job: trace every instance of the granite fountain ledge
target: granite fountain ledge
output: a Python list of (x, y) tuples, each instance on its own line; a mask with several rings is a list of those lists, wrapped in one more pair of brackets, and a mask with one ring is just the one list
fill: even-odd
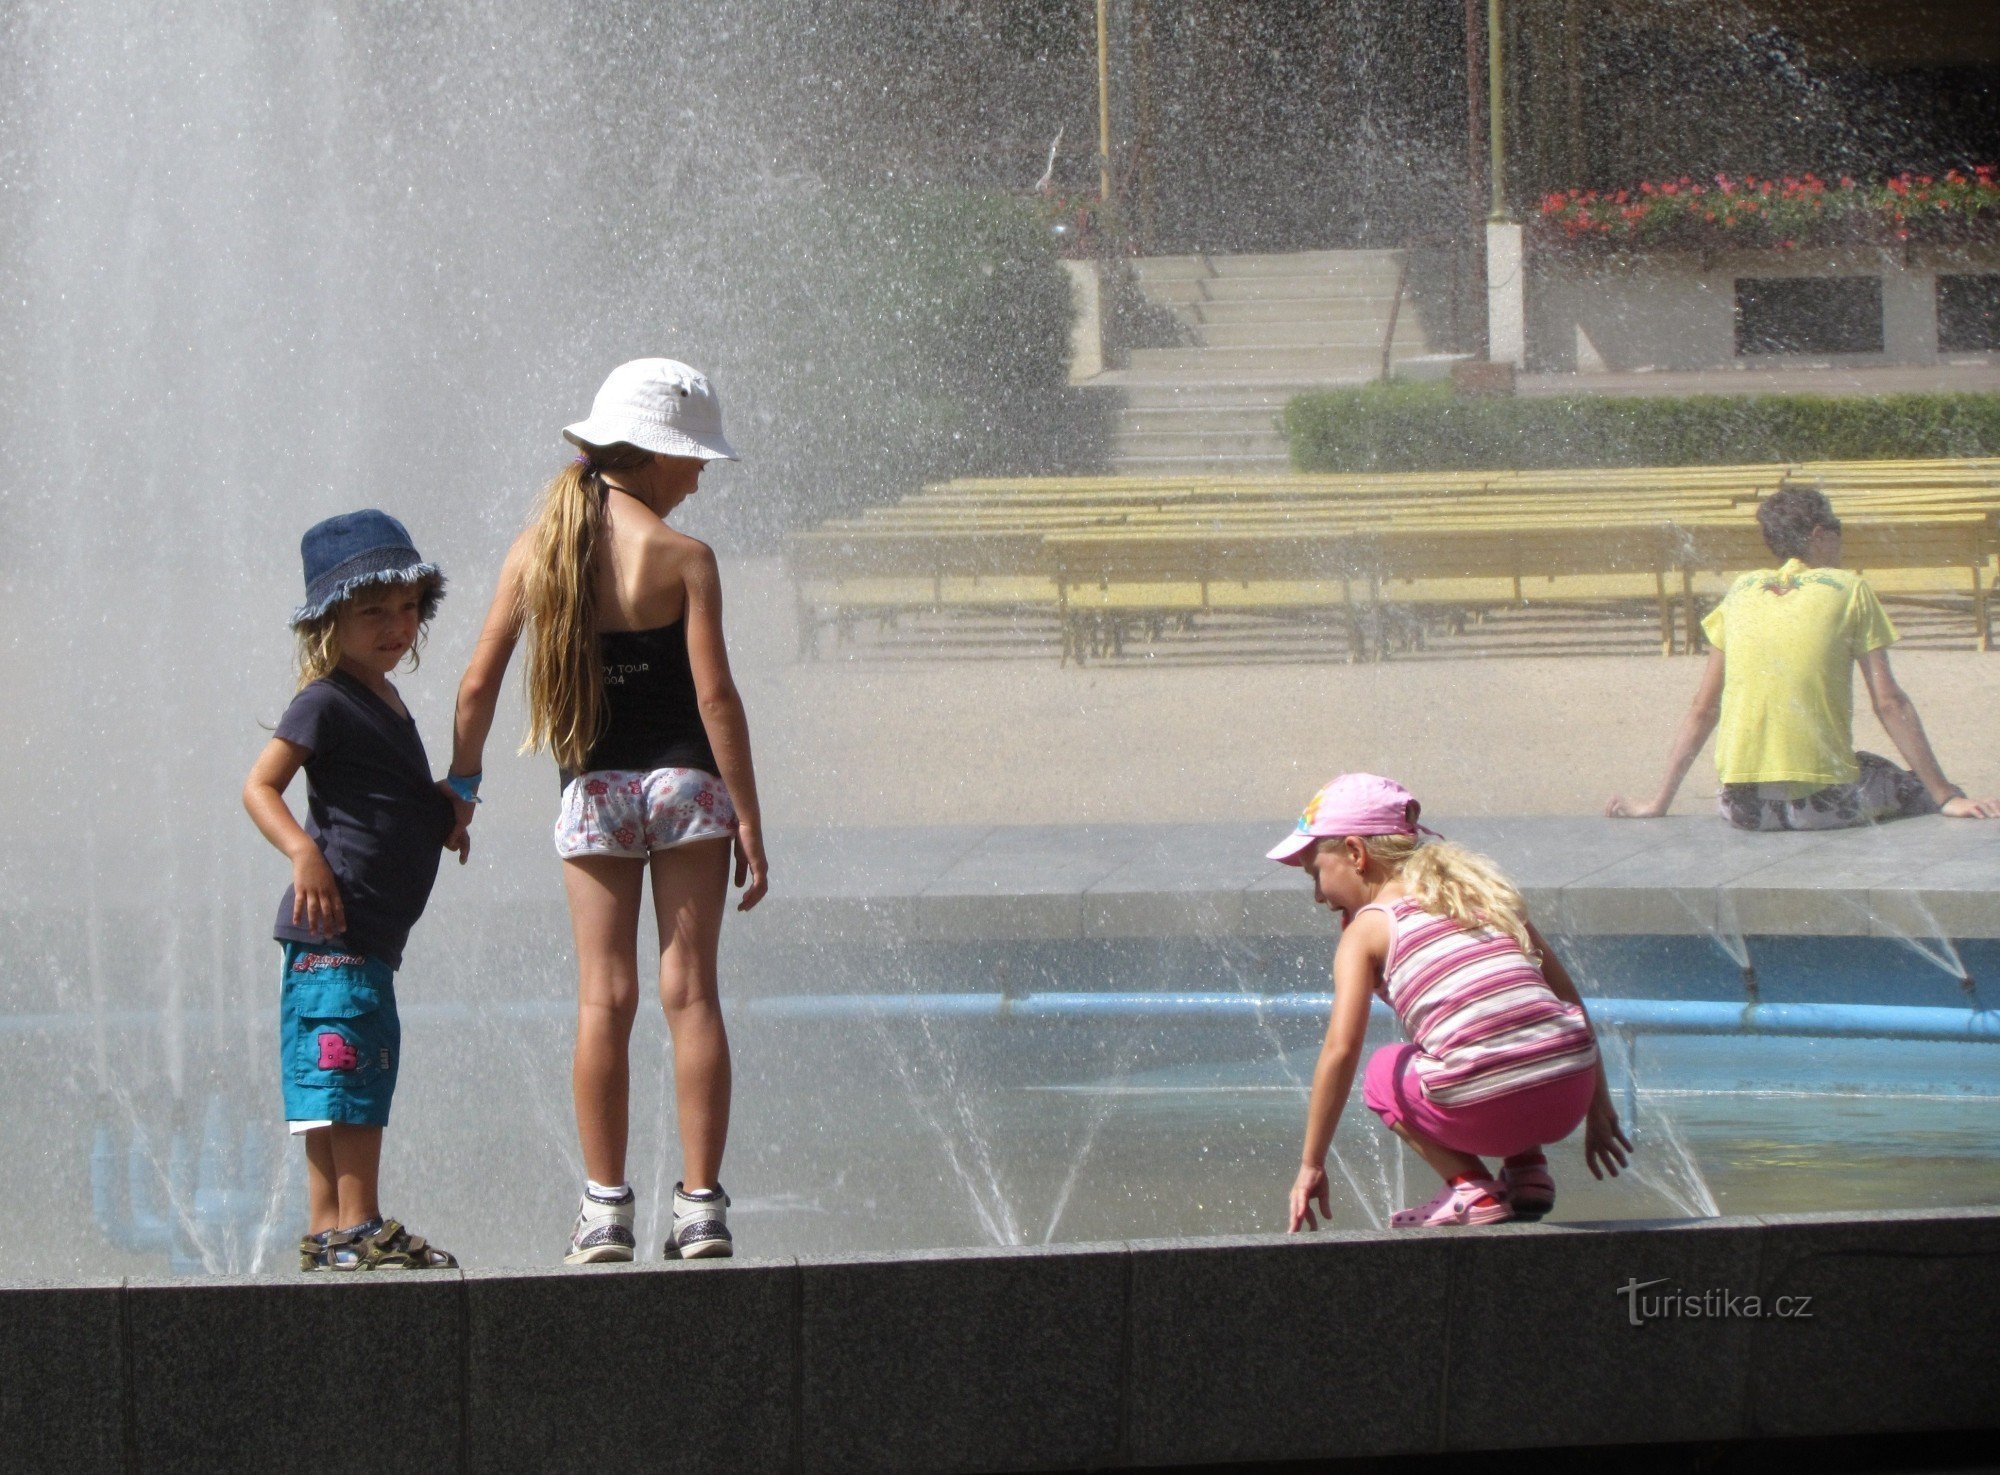
[[(764, 912), (745, 926), (768, 941), (930, 941), (1323, 935), (1327, 917), (1308, 906), (1301, 874), (1261, 859), (1285, 825), (1261, 824), (836, 829), (778, 832), (771, 841), (777, 884)], [(1581, 818), (1438, 819), (1444, 834), (1495, 857), (1516, 881), (1544, 929), (1570, 935), (1687, 934), (2000, 937), (2000, 824), (1927, 818), (1874, 828), (1824, 833), (1745, 834), (1705, 815), (1642, 822)]]
[[(726, 929), (729, 947), (835, 942), (888, 947), (913, 942), (1326, 937), (1328, 915), (1312, 908), (1302, 874), (1261, 858), (1288, 822), (1134, 825), (776, 828), (769, 837), (775, 884), (766, 905)], [(1705, 814), (1648, 821), (1555, 817), (1436, 819), (1445, 835), (1495, 857), (1522, 888), (1539, 925), (1566, 936), (1701, 934), (2000, 939), (2000, 823), (1922, 818), (1868, 829), (1823, 833), (1744, 834)], [(559, 880), (544, 831), (490, 830), (466, 875), (450, 872), (415, 939), (420, 950), (457, 926), (476, 937), (526, 926), (568, 936)], [(0, 905), (0, 926), (30, 924), (53, 936), (80, 932), (85, 922), (74, 895), (29, 887)], [(138, 929), (161, 925), (156, 911), (139, 899), (100, 907), (105, 926)]]
[[(807, 1471), (1053, 1470), (1986, 1427), (2000, 1285), (2000, 1209), (1535, 1226), (1424, 1234), (1357, 1232), (558, 1270), (142, 1281), (93, 1286), (0, 1286), (0, 1442), (13, 1466), (78, 1471), (311, 1470), (327, 1460), (377, 1471), (516, 1471), (617, 1467), (650, 1450), (693, 1468)], [(1701, 1296), (1809, 1297), (1803, 1319), (1706, 1313), (1632, 1322), (1629, 1282)]]

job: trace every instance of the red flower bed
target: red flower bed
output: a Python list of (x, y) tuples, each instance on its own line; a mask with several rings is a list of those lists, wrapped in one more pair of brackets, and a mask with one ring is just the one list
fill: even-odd
[(1951, 169), (1941, 176), (1902, 174), (1872, 185), (1844, 177), (1831, 184), (1812, 173), (1775, 179), (1721, 175), (1699, 182), (1687, 176), (1614, 191), (1574, 190), (1544, 196), (1534, 228), (1542, 244), (1583, 249), (1595, 247), (1705, 250), (1794, 247), (1862, 242), (2000, 240), (2000, 182), (1994, 165), (1980, 165), (1968, 172)]

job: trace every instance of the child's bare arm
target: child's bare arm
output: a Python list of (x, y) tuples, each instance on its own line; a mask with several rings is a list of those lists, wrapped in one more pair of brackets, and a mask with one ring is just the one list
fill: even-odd
[(1942, 813), (1951, 817), (2000, 818), (2000, 801), (1971, 799), (1946, 777), (1931, 746), (1915, 706), (1892, 672), (1886, 647), (1868, 652), (1857, 658), (1877, 717), (1914, 773), (1923, 784)]
[[(1621, 1127), (1611, 1095), (1600, 1048), (1595, 1071), (1595, 1093), (1585, 1124), (1585, 1161), (1595, 1177), (1617, 1176), (1632, 1148)], [(1577, 1008), (1589, 1022), (1588, 1011), (1570, 974), (1545, 937), (1528, 920), (1527, 927), (1531, 943), (1540, 954), (1542, 975), (1556, 996)]]
[(1673, 742), (1661, 786), (1652, 801), (1637, 801), (1614, 794), (1605, 807), (1607, 817), (1648, 818), (1666, 815), (1687, 772), (1718, 723), (1725, 675), (1725, 656), (1719, 647), (1711, 650), (1696, 693)]
[(1530, 941), (1540, 957), (1542, 976), (1559, 998), (1583, 1011), (1588, 1018), (1588, 1011), (1573, 979), (1545, 936), (1541, 934), (1532, 921), (1524, 918)]
[(713, 552), (701, 545), (689, 561), (686, 576), (687, 645), (700, 713), (722, 778), (738, 816), (735, 850), (735, 884), (743, 889), (738, 909), (748, 911), (764, 896), (768, 885), (768, 865), (761, 832), (761, 813), (750, 747), (747, 718), (729, 666), (722, 624), (722, 590)]
[[(503, 564), (491, 605), (459, 687), (455, 712), (452, 773), (469, 777), (482, 771), (483, 750), (493, 724), (501, 687), (522, 629), (521, 593), (527, 558), (531, 551), (526, 533), (514, 545)], [(469, 823), (474, 807), (459, 800), (456, 804), (461, 822)]]
[(1389, 925), (1379, 912), (1366, 912), (1343, 930), (1333, 966), (1334, 1000), (1310, 1095), (1302, 1163), (1290, 1195), (1290, 1231), (1316, 1228), (1314, 1204), (1322, 1216), (1330, 1215), (1330, 1197), (1324, 1164), (1361, 1057), (1373, 989), (1389, 947)]
[(322, 937), (336, 937), (346, 930), (344, 907), (338, 884), (317, 844), (298, 824), (282, 795), (312, 752), (285, 739), (273, 737), (256, 760), (243, 788), (244, 807), (266, 839), (292, 862), (294, 895), (292, 922)]

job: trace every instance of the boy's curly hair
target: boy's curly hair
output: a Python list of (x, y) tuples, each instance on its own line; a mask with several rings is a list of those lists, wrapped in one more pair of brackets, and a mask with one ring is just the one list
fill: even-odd
[(1806, 485), (1786, 488), (1762, 500), (1757, 506), (1757, 517), (1765, 540), (1773, 555), (1782, 561), (1805, 557), (1811, 533), (1823, 528), (1838, 532), (1842, 526), (1824, 492), (1816, 486)]

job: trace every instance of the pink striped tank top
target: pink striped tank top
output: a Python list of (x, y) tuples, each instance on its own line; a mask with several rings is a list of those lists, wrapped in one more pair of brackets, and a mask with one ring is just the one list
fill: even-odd
[(1487, 1100), (1595, 1067), (1598, 1053), (1584, 1012), (1560, 999), (1547, 984), (1538, 965), (1509, 935), (1491, 927), (1470, 929), (1449, 918), (1428, 914), (1407, 898), (1390, 904), (1372, 903), (1356, 912), (1381, 911), (1391, 920), (1392, 937), (1379, 990), (1420, 1052), (1413, 1068), (1428, 1099), (1442, 1106)]

